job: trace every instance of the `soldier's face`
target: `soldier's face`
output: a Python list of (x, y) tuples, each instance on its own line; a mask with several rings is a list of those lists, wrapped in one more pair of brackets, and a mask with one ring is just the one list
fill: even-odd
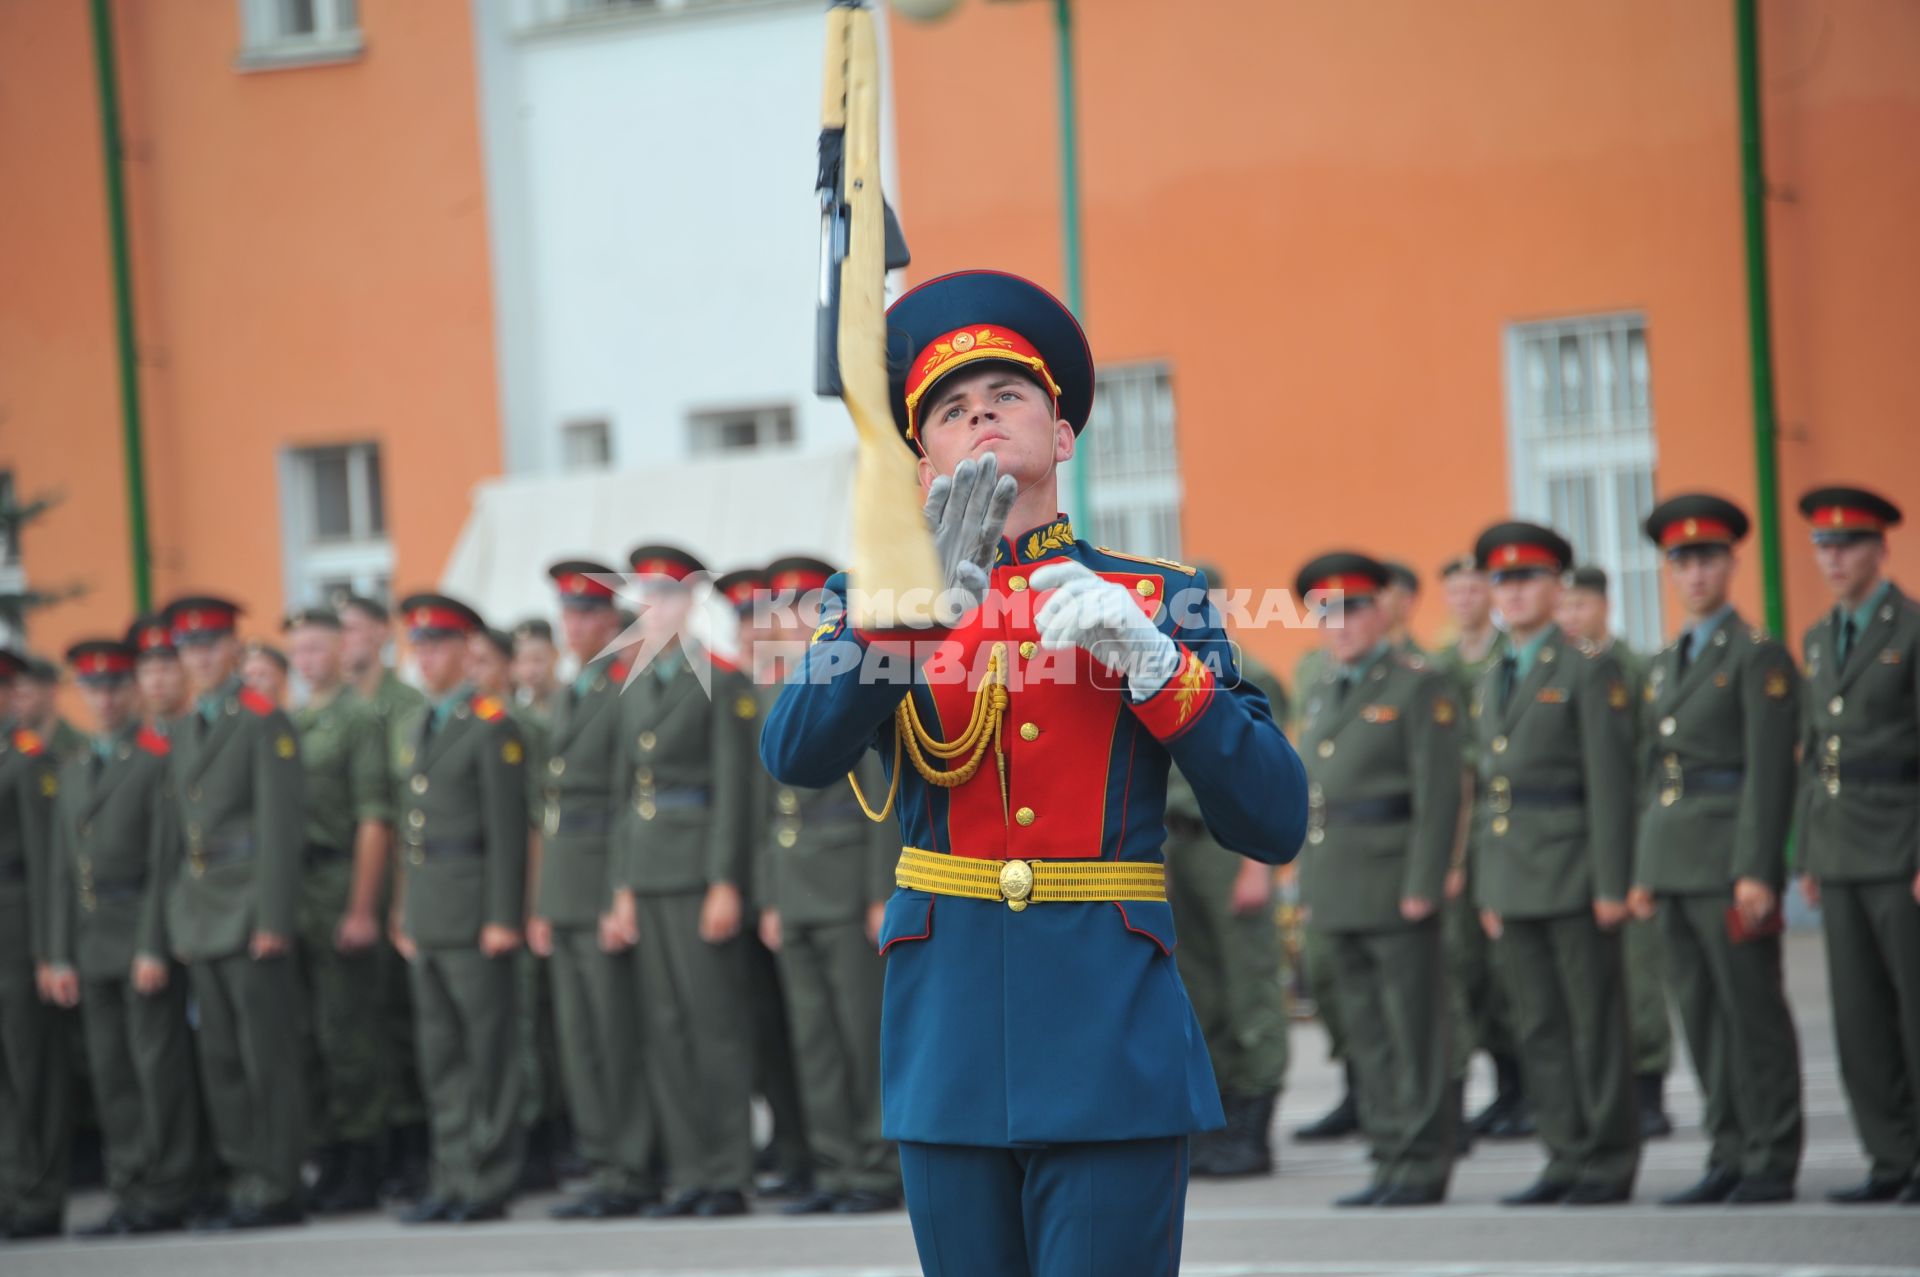
[(422, 680), (428, 691), (436, 695), (444, 694), (459, 684), (464, 676), (467, 653), (467, 642), (464, 636), (426, 637), (415, 639), (412, 644), (412, 652)]
[(1390, 628), (1390, 615), (1377, 599), (1347, 602), (1336, 617), (1329, 614), (1329, 647), (1334, 658), (1344, 664), (1354, 663), (1377, 647)]
[(1884, 540), (1877, 537), (1860, 537), (1848, 542), (1834, 544), (1815, 542), (1815, 557), (1820, 570), (1836, 598), (1844, 602), (1862, 602), (1883, 571), (1887, 550)]
[(1562, 630), (1572, 637), (1596, 642), (1606, 637), (1608, 630), (1608, 610), (1606, 597), (1590, 589), (1573, 588), (1563, 591), (1557, 610), (1556, 619)]
[(553, 644), (534, 636), (517, 638), (511, 669), (511, 677), (517, 686), (543, 690), (551, 686), (554, 680), (557, 661), (557, 651)]
[(466, 669), (466, 679), (475, 685), (476, 689), (488, 695), (503, 696), (509, 694), (509, 660), (491, 641), (479, 634), (468, 638)]
[(1388, 629), (1394, 630), (1408, 623), (1418, 596), (1403, 585), (1390, 583), (1379, 591), (1376, 597), (1378, 607), (1384, 612)]
[(187, 685), (185, 672), (177, 659), (170, 656), (148, 656), (139, 662), (136, 674), (139, 695), (148, 713), (162, 717), (172, 717), (184, 712), (187, 706)]
[(1050, 475), (1058, 464), (1073, 457), (1075, 439), (1070, 425), (1056, 417), (1050, 397), (1031, 378), (1007, 365), (990, 362), (943, 379), (921, 407), (917, 433), (925, 452), (918, 465), (923, 492), (939, 474), (952, 474), (961, 460), (995, 454), (999, 474), (1013, 474), (1023, 491)]
[(1703, 618), (1719, 610), (1728, 598), (1736, 557), (1728, 550), (1709, 547), (1695, 547), (1672, 552), (1667, 559), (1668, 574), (1687, 613), (1692, 617)]
[(599, 655), (618, 633), (619, 625), (616, 613), (611, 607), (593, 608), (562, 607), (562, 630), (568, 649), (576, 659), (584, 664)]
[(1457, 626), (1463, 629), (1480, 630), (1488, 623), (1492, 606), (1491, 587), (1485, 575), (1477, 571), (1462, 570), (1445, 577), (1442, 589), (1446, 605)]
[(226, 682), (236, 668), (239, 658), (238, 641), (231, 635), (221, 635), (213, 638), (182, 643), (178, 650), (181, 662), (196, 693), (206, 693)]
[(15, 680), (13, 702), (15, 715), (29, 724), (36, 724), (42, 721), (52, 709), (53, 701), (52, 686), (33, 678), (23, 677)]
[(341, 659), (348, 670), (364, 670), (380, 660), (389, 637), (389, 625), (355, 608), (349, 607), (341, 610)]
[(244, 685), (276, 705), (283, 703), (286, 687), (286, 676), (276, 661), (262, 653), (249, 653), (242, 662), (241, 676)]
[(639, 619), (643, 634), (650, 640), (658, 642), (676, 637), (684, 630), (693, 600), (691, 591), (677, 586), (662, 586), (648, 589)]
[(1496, 580), (1493, 589), (1495, 603), (1510, 628), (1529, 635), (1553, 622), (1562, 590), (1560, 578), (1553, 573), (1535, 572), (1522, 574), (1509, 573)]
[(139, 692), (133, 680), (123, 678), (109, 683), (83, 683), (80, 687), (81, 699), (91, 720), (102, 734), (114, 734), (132, 720), (137, 711)]
[(293, 669), (308, 686), (314, 688), (328, 688), (340, 680), (342, 636), (340, 631), (317, 625), (299, 625), (289, 634), (288, 653)]

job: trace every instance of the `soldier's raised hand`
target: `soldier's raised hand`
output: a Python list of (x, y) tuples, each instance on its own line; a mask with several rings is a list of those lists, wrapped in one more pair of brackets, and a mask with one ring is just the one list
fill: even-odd
[(1005, 523), (1019, 491), (1013, 475), (999, 475), (996, 456), (990, 451), (978, 460), (962, 459), (951, 476), (936, 476), (929, 486), (923, 511), (934, 539), (946, 589), (935, 614), (943, 624), (950, 624), (982, 601)]

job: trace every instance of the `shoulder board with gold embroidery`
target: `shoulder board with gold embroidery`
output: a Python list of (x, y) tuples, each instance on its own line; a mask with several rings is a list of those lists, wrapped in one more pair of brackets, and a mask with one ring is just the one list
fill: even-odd
[(275, 712), (277, 708), (271, 700), (251, 688), (242, 688), (238, 698), (241, 704), (256, 716), (266, 716)]
[(471, 703), (475, 715), (483, 721), (494, 722), (504, 717), (507, 709), (498, 698), (483, 695), (475, 698)]
[(41, 737), (30, 729), (20, 728), (15, 730), (12, 738), (14, 747), (22, 753), (31, 756), (37, 756), (44, 752), (45, 744)]
[(167, 757), (170, 751), (170, 743), (167, 737), (150, 726), (143, 726), (135, 737), (135, 744), (144, 751), (156, 757)]
[(1129, 561), (1154, 565), (1191, 576), (1198, 574), (1199, 569), (1194, 566), (1163, 558), (1136, 555), (1123, 552), (1103, 546), (1095, 546), (1095, 550), (1101, 554)]

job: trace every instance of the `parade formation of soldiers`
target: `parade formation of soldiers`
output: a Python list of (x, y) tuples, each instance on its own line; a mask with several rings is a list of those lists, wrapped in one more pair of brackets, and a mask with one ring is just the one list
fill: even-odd
[[(237, 605), (198, 595), (65, 652), (87, 732), (56, 715), (57, 667), (0, 650), (0, 1226), (14, 1239), (64, 1231), (76, 1113), (89, 1093), (112, 1208), (76, 1229), (85, 1237), (266, 1227), (390, 1206), (412, 1225), (501, 1219), (515, 1194), (574, 1182), (557, 1219), (739, 1216), (759, 1192), (797, 1214), (890, 1211), (903, 1203), (902, 1148), (882, 1132), (884, 950), (926, 941), (933, 896), (969, 894), (904, 840), (889, 804), (905, 778), (952, 823), (977, 817), (926, 758), (856, 752), (851, 785), (791, 753), (817, 725), (780, 697), (810, 643), (839, 641), (829, 563), (795, 556), (712, 582), (740, 618), (738, 657), (723, 661), (685, 636), (707, 566), (679, 546), (644, 545), (630, 553), (648, 662), (635, 669), (614, 567), (582, 558), (552, 565), (559, 617), (500, 631), (458, 598), (351, 599), (287, 616), (282, 648), (239, 643)], [(1418, 574), (1350, 549), (1303, 564), (1294, 591), (1338, 605), (1291, 691), (1243, 653), (1236, 672), (1286, 724), (1307, 773), (1307, 825), (1298, 868), (1311, 993), (1349, 1080), (1343, 1103), (1298, 1137), (1365, 1139), (1372, 1173), (1340, 1206), (1434, 1205), (1475, 1138), (1538, 1138), (1548, 1160), (1507, 1205), (1605, 1205), (1632, 1197), (1644, 1140), (1664, 1134), (1672, 1005), (1703, 1095), (1707, 1164), (1670, 1205), (1792, 1201), (1804, 1143), (1799, 1048), (1781, 964), (1788, 879), (1821, 908), (1842, 1080), (1870, 1171), (1834, 1201), (1920, 1203), (1920, 611), (1887, 577), (1885, 534), (1902, 512), (1871, 491), (1825, 487), (1800, 502), (1834, 606), (1805, 632), (1800, 660), (1728, 602), (1747, 513), (1710, 494), (1672, 495), (1646, 520), (1685, 616), (1671, 646), (1643, 660), (1606, 634), (1606, 580), (1551, 528), (1501, 521), (1437, 573), (1457, 638), (1424, 654), (1405, 632)], [(1203, 805), (1220, 781), (1175, 770), (1164, 803), (1166, 936), (1204, 1041), (1224, 1123), (1191, 1138), (1191, 1174), (1263, 1175), (1287, 1063), (1289, 1010), (1272, 866), (1222, 845)], [(888, 1046), (888, 1101), (914, 1177), (979, 1174), (934, 1150), (967, 1144), (967, 1104), (1009, 1129), (1049, 1121), (948, 1079), (935, 1039)], [(1064, 520), (1011, 547), (1013, 590), (1076, 544)], [(1469, 1118), (1464, 1079), (1481, 1052), (1497, 1080), (1493, 1103)], [(395, 622), (404, 629), (419, 685), (387, 665)], [(985, 815), (1033, 827), (1032, 806), (1009, 812), (1005, 773)], [(765, 1148), (753, 1136), (756, 1095), (774, 1118)], [(1127, 928), (1154, 935), (1157, 914), (1136, 903)], [(958, 996), (914, 967), (918, 997)]]

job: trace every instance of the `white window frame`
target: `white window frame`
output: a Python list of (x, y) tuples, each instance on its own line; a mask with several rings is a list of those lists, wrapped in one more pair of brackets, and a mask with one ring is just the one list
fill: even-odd
[(315, 18), (313, 32), (290, 32), (284, 27), (284, 0), (239, 0), (242, 42), (238, 63), (241, 70), (263, 70), (352, 60), (364, 54), (365, 44), (359, 21), (359, 0), (311, 0)]
[[(1656, 650), (1664, 641), (1660, 553), (1644, 536), (1643, 524), (1656, 498), (1658, 452), (1650, 368), (1650, 341), (1645, 314), (1634, 310), (1510, 323), (1505, 331), (1504, 348), (1511, 502), (1516, 516), (1549, 524), (1572, 540), (1578, 563), (1599, 565), (1608, 572), (1609, 627), (1638, 651)], [(1536, 412), (1527, 355), (1534, 343), (1554, 344), (1554, 401), (1544, 413)], [(1565, 342), (1572, 339), (1577, 368), (1590, 387), (1586, 403), (1570, 411), (1558, 397), (1566, 382)], [(1586, 480), (1579, 511), (1555, 507), (1554, 483)], [(1619, 391), (1602, 395), (1591, 387), (1604, 379), (1594, 370), (1611, 371), (1604, 384)]]
[[(720, 456), (793, 449), (798, 443), (798, 420), (793, 405), (787, 403), (696, 410), (688, 415), (688, 452), (694, 456)], [(755, 441), (747, 445), (725, 445), (718, 441), (722, 426), (741, 421), (749, 421), (754, 425)], [(784, 424), (786, 438), (778, 438)]]
[[(1070, 466), (1087, 465), (1088, 511), (1072, 511), (1079, 537), (1126, 552), (1178, 560), (1181, 556), (1184, 485), (1179, 461), (1177, 404), (1170, 365), (1161, 360), (1104, 365), (1097, 375), (1092, 410)], [(1070, 474), (1062, 472), (1063, 498), (1074, 489)]]
[(745, 11), (803, 7), (819, 7), (818, 0), (507, 0), (510, 5), (509, 22), (511, 31), (523, 35), (540, 35), (629, 24), (679, 20), (721, 14), (735, 14)]
[[(378, 532), (372, 528), (372, 485), (368, 460), (381, 455), (379, 442), (357, 441), (349, 443), (290, 448), (280, 454), (285, 594), (290, 607), (329, 604), (320, 587), (324, 581), (347, 581), (354, 592), (379, 597), (386, 593), (392, 577), (395, 557), (383, 509)], [(316, 527), (313, 463), (317, 454), (342, 450), (347, 452), (348, 536), (321, 539)]]
[[(615, 455), (612, 422), (606, 417), (582, 418), (561, 422), (558, 435), (560, 469), (570, 473), (587, 473), (605, 471), (613, 468)], [(581, 455), (590, 448), (599, 455), (590, 456)]]

